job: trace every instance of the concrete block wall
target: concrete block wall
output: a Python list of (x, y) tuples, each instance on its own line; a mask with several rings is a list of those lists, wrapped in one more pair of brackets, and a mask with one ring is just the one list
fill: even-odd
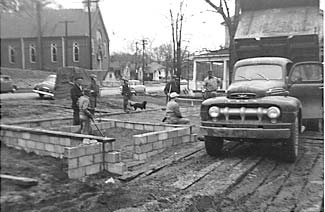
[(118, 174), (122, 175), (126, 168), (125, 164), (121, 162), (121, 153), (115, 150), (114, 147), (113, 142), (99, 143), (101, 142), (95, 142), (88, 144), (82, 144), (78, 146), (65, 148), (65, 158), (67, 158), (68, 168), (68, 174), (69, 178), (76, 179), (86, 176), (90, 175), (95, 174), (103, 170), (106, 170), (112, 173)]
[(20, 126), (30, 128), (38, 128), (47, 129), (56, 128), (63, 125), (71, 125), (72, 123), (72, 118), (70, 117), (62, 117), (58, 118), (42, 119), (37, 119), (22, 121), (8, 122), (4, 124), (11, 125)]

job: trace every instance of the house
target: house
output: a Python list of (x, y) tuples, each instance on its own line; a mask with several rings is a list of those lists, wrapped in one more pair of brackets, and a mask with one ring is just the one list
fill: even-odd
[[(1, 13), (0, 25), (1, 51), (1, 67), (48, 70), (56, 70), (62, 67), (72, 66), (90, 69), (108, 70), (109, 64), (109, 39), (99, 7), (97, 7), (91, 13), (91, 47), (90, 44), (90, 37), (88, 21), (88, 13), (81, 9), (60, 9), (60, 10), (44, 8), (39, 14), (23, 12)], [(92, 53), (90, 57), (90, 50)]]
[(151, 81), (149, 80), (157, 81), (161, 79), (165, 79), (166, 75), (166, 68), (162, 65), (156, 62), (151, 62), (153, 63), (148, 64), (145, 69), (145, 80)]

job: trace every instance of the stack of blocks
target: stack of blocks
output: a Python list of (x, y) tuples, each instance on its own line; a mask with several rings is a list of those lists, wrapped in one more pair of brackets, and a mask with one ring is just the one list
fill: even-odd
[(94, 142), (89, 144), (84, 144), (74, 147), (65, 148), (65, 156), (68, 162), (68, 174), (69, 178), (80, 178), (89, 175), (97, 173), (103, 170), (106, 170), (112, 173), (122, 175), (126, 168), (125, 164), (121, 162), (121, 153), (115, 150), (114, 142), (108, 142), (104, 143), (98, 142)]

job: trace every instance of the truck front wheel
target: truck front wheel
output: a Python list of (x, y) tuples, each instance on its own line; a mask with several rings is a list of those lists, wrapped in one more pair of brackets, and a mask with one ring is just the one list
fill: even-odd
[(285, 140), (283, 148), (284, 148), (283, 151), (284, 160), (288, 162), (295, 162), (298, 156), (299, 138), (299, 126), (298, 117), (296, 117), (295, 120), (294, 125), (292, 129), (290, 138)]
[(219, 156), (222, 152), (223, 146), (223, 142), (224, 142), (223, 138), (209, 136), (205, 136), (205, 146), (207, 154), (211, 156)]

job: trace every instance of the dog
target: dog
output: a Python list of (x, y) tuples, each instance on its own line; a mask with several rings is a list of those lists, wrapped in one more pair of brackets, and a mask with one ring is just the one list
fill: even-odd
[(147, 101), (142, 101), (144, 102), (138, 103), (138, 102), (133, 104), (131, 103), (130, 102), (130, 106), (134, 108), (134, 110), (137, 110), (138, 108), (142, 110), (146, 109), (146, 107)]

